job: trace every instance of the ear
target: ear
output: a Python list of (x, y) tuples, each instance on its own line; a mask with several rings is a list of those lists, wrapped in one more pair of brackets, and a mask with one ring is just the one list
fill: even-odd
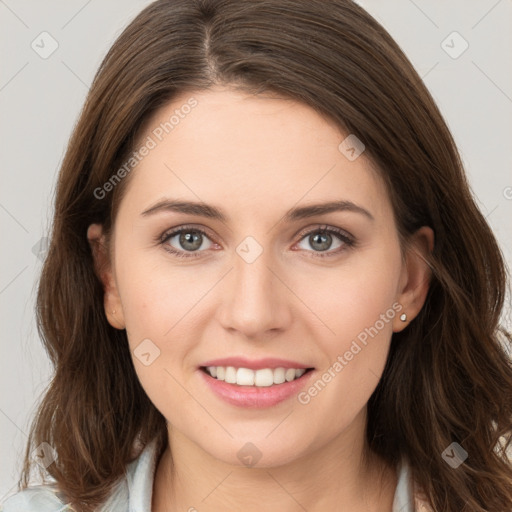
[(102, 224), (91, 224), (87, 231), (87, 237), (91, 249), (94, 262), (95, 273), (103, 284), (104, 292), (104, 303), (105, 313), (108, 321), (114, 328), (121, 329), (125, 328), (124, 314), (113, 271), (109, 253), (105, 241), (105, 237)]
[[(394, 319), (393, 324), (393, 332), (398, 332), (404, 329), (420, 312), (425, 302), (430, 284), (431, 271), (426, 259), (428, 255), (433, 251), (434, 243), (434, 232), (429, 226), (424, 226), (413, 234), (409, 242), (406, 250), (405, 259), (400, 280), (398, 302), (402, 305), (402, 309)], [(406, 320), (402, 320), (404, 314), (406, 315)]]

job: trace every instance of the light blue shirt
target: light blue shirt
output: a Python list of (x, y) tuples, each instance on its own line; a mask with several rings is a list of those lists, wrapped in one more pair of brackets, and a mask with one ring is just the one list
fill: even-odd
[[(117, 483), (107, 501), (97, 512), (151, 512), (151, 502), (154, 476), (157, 460), (156, 439), (146, 446), (137, 459), (128, 465), (126, 471), (126, 476)], [(0, 512), (73, 512), (72, 508), (59, 498), (59, 494), (52, 484), (29, 487), (9, 497), (0, 507)], [(393, 512), (416, 512), (414, 503), (413, 486), (408, 465), (403, 461), (398, 468), (398, 480), (393, 503)]]

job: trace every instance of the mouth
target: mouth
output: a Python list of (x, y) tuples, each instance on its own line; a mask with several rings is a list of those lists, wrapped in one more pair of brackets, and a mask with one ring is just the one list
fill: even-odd
[(255, 408), (259, 409), (270, 408), (282, 402), (290, 400), (312, 381), (316, 373), (314, 368), (302, 362), (273, 357), (268, 357), (257, 359), (251, 359), (241, 356), (230, 357), (205, 361), (197, 369), (203, 383), (205, 393), (211, 393), (226, 403), (239, 408)]
[(283, 384), (295, 381), (303, 377), (306, 373), (311, 372), (315, 368), (287, 368), (283, 367), (254, 369), (243, 367), (209, 365), (200, 367), (201, 370), (213, 379), (237, 386), (244, 387), (265, 388), (283, 385)]

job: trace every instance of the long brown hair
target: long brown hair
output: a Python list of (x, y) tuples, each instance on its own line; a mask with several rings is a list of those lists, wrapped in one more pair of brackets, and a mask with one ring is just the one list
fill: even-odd
[[(471, 194), (456, 145), (434, 101), (407, 58), (383, 27), (355, 3), (347, 0), (159, 0), (146, 7), (115, 41), (97, 72), (67, 150), (58, 179), (51, 239), (38, 290), (37, 313), (39, 332), (55, 370), (31, 428), (19, 490), (28, 486), (32, 449), (45, 441), (53, 446), (59, 457), (46, 469), (70, 503), (87, 512), (102, 504), (126, 467), (147, 443), (157, 438), (161, 452), (167, 444), (166, 420), (146, 395), (135, 374), (125, 331), (113, 329), (106, 320), (103, 305), (104, 289), (95, 272), (86, 233), (90, 223), (102, 223), (107, 233), (112, 227), (118, 206), (130, 177), (130, 173), (106, 191), (105, 185), (133, 153), (139, 132), (151, 115), (179, 93), (199, 91), (220, 83), (253, 93), (268, 91), (303, 102), (336, 122), (346, 133), (355, 134), (366, 146), (366, 155), (374, 162), (385, 180), (403, 241), (422, 225), (433, 227), (436, 247), (428, 260), (433, 276), (425, 305), (417, 318), (403, 331), (393, 336), (385, 371), (368, 404), (367, 438), (370, 449), (393, 466), (406, 455), (414, 477), (437, 512), (509, 512), (512, 508), (512, 465), (505, 452), (512, 430), (512, 366), (505, 350), (511, 336), (499, 337), (499, 324), (506, 287), (506, 268), (497, 242)], [(442, 452), (456, 441), (469, 455), (456, 470), (443, 461)]]

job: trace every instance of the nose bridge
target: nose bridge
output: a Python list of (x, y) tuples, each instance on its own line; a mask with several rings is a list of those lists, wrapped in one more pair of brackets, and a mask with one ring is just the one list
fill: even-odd
[(273, 251), (259, 243), (254, 237), (248, 235), (236, 248), (236, 252), (233, 256), (233, 269), (229, 274), (228, 282), (222, 302), (222, 322), (225, 328), (235, 329), (250, 337), (258, 336), (271, 329), (276, 329), (284, 327), (290, 318), (283, 285), (274, 275)]

